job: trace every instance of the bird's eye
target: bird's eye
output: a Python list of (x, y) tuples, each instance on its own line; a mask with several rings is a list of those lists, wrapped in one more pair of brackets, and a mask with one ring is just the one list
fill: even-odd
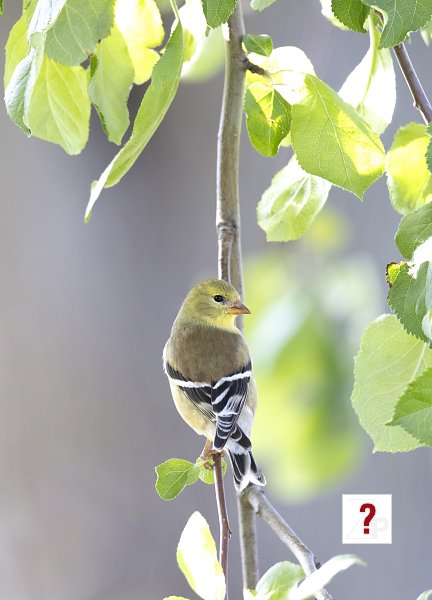
[(223, 296), (219, 295), (215, 295), (213, 299), (217, 302), (219, 303), (224, 301), (224, 300)]

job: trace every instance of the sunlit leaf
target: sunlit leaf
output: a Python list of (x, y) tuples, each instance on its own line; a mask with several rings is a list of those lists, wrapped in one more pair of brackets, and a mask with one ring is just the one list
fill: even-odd
[(372, 44), (362, 61), (350, 74), (340, 90), (339, 94), (344, 101), (352, 105), (378, 136), (384, 131), (391, 122), (396, 102), (396, 84), (392, 56), (388, 49), (378, 49), (379, 31), (373, 26), (371, 33)]
[(428, 135), (429, 135), (429, 139), (426, 154), (426, 161), (429, 172), (431, 172), (432, 174), (432, 123), (429, 123), (426, 130)]
[[(213, 485), (215, 480), (214, 474), (214, 470), (206, 467), (204, 461), (200, 456), (195, 463), (199, 473), (199, 479), (204, 483), (209, 485)], [(227, 468), (227, 463), (222, 457), (222, 475), (225, 476)]]
[(406, 431), (422, 443), (432, 446), (432, 367), (426, 370), (412, 382), (408, 386), (396, 405), (392, 420), (389, 425), (400, 425)]
[[(62, 0), (55, 2), (48, 0), (49, 4), (62, 4), (61, 10), (54, 17), (46, 28), (45, 52), (49, 58), (66, 65), (76, 66), (82, 63), (95, 49), (97, 43), (108, 35), (113, 23), (113, 10), (114, 0), (92, 0), (89, 4), (88, 0)], [(37, 27), (36, 31), (41, 33), (45, 28)], [(46, 4), (47, 0), (41, 1)]]
[(296, 587), (297, 583), (305, 577), (303, 569), (298, 565), (287, 561), (283, 561), (275, 564), (262, 576), (256, 587), (257, 596), (259, 599), (286, 600), (292, 597), (288, 594)]
[(349, 29), (338, 20), (335, 16), (332, 10), (331, 3), (332, 5), (332, 0), (320, 0), (321, 6), (321, 12), (324, 17), (333, 25), (343, 30), (347, 30)]
[(425, 156), (429, 140), (425, 126), (417, 123), (410, 123), (399, 129), (396, 134), (393, 143), (387, 156), (387, 183), (393, 207), (402, 214), (406, 214), (415, 210), (432, 200), (432, 179), (427, 167)]
[(349, 568), (354, 565), (366, 566), (364, 562), (356, 556), (347, 554), (349, 555), (343, 555), (335, 556), (325, 563), (316, 571), (307, 576), (304, 580), (289, 596), (289, 600), (306, 600), (310, 598), (315, 598), (316, 593), (320, 590), (326, 587), (329, 582), (339, 573)]
[(362, 198), (365, 190), (383, 174), (385, 154), (381, 141), (352, 107), (347, 104), (326, 84), (312, 75), (305, 75), (307, 94), (302, 101), (292, 107), (292, 117), (291, 134), (293, 147), (301, 167), (309, 173), (322, 177)]
[(18, 64), (27, 56), (29, 49), (27, 38), (27, 32), (29, 21), (29, 10), (23, 12), (23, 14), (19, 20), (15, 23), (10, 32), (6, 45), (5, 54), (4, 86), (7, 87), (13, 73)]
[(270, 36), (263, 34), (257, 35), (247, 34), (243, 39), (243, 43), (247, 52), (259, 54), (268, 57), (270, 56), (273, 50), (273, 45), (272, 40)]
[(363, 335), (360, 348), (355, 361), (355, 382), (352, 397), (353, 406), (358, 416), (360, 423), (374, 442), (374, 451), (402, 452), (414, 449), (420, 445), (416, 439), (399, 426), (390, 427), (386, 424), (392, 418), (397, 402), (409, 384), (426, 369), (432, 366), (432, 350), (426, 349), (424, 343), (406, 332), (396, 316), (384, 315), (373, 322), (368, 326)]
[(432, 42), (432, 21), (430, 21), (420, 32), (424, 42), (428, 47)]
[(171, 500), (178, 496), (187, 485), (192, 485), (198, 480), (200, 471), (195, 464), (183, 459), (172, 458), (166, 461), (155, 468), (157, 475), (157, 479), (155, 487), (158, 494), (163, 500)]
[(420, 595), (417, 599), (418, 600), (429, 600), (429, 599), (432, 595), (432, 589), (427, 591), (426, 591), (421, 594)]
[[(307, 90), (304, 83), (306, 74), (314, 75), (314, 69), (312, 64), (304, 52), (296, 47), (290, 46), (275, 48), (269, 57), (254, 53), (249, 53), (249, 59), (255, 64), (261, 67), (270, 74), (272, 83), (280, 94), (291, 104), (297, 103), (307, 95)], [(253, 73), (247, 72), (246, 77), (247, 85), (257, 81), (265, 83), (269, 83), (267, 78)]]
[(28, 123), (28, 112), (34, 87), (40, 72), (43, 58), (42, 53), (33, 48), (27, 54), (16, 66), (10, 78), (9, 83), (5, 91), (5, 103), (8, 115), (27, 135), (31, 134)]
[(91, 62), (92, 72), (89, 88), (89, 95), (98, 112), (103, 126), (109, 140), (120, 145), (123, 136), (129, 125), (129, 113), (127, 105), (127, 101), (134, 78), (134, 69), (124, 40), (118, 28), (114, 27), (109, 37), (105, 38), (97, 47), (96, 53)]
[(390, 306), (407, 332), (426, 342), (431, 342), (430, 335), (429, 311), (431, 308), (432, 284), (432, 263), (424, 262), (420, 267), (416, 274), (410, 273), (410, 267), (405, 263), (400, 267), (399, 272), (392, 286), (389, 291), (388, 300)]
[(215, 28), (226, 22), (233, 12), (235, 8), (237, 0), (202, 0), (202, 4), (208, 27)]
[(154, 69), (151, 83), (146, 92), (142, 101), (136, 117), (132, 133), (130, 138), (104, 171), (97, 182), (93, 183), (90, 199), (86, 211), (85, 219), (89, 219), (94, 205), (104, 187), (111, 187), (120, 181), (133, 165), (162, 121), (176, 94), (180, 78), (183, 59), (183, 32), (179, 22), (174, 30), (162, 56)]
[(115, 7), (115, 21), (126, 42), (135, 73), (134, 83), (141, 84), (150, 78), (153, 69), (159, 58), (159, 54), (153, 49), (161, 45), (164, 37), (164, 30), (159, 9), (155, 0), (117, 0)]
[(412, 260), (415, 250), (432, 237), (432, 204), (430, 203), (422, 207), (416, 211), (408, 214), (401, 219), (395, 238), (395, 240), (399, 250), (404, 257)]
[(250, 85), (246, 91), (244, 104), (246, 116), (246, 122), (248, 134), (251, 142), (256, 150), (265, 156), (272, 156), (277, 154), (281, 141), (288, 135), (290, 129), (291, 119), (291, 106), (271, 84), (267, 83), (255, 82)]
[(331, 8), (333, 13), (340, 22), (347, 27), (352, 30), (363, 33), (366, 32), (364, 25), (370, 11), (370, 8), (366, 6), (361, 0), (331, 0)]
[(258, 11), (262, 11), (264, 10), (276, 2), (276, 0), (251, 0), (251, 5), (252, 9)]
[(87, 89), (88, 85), (88, 73), (81, 67), (69, 67), (55, 62), (48, 58), (44, 58), (34, 87), (28, 112), (27, 122), (32, 134), (47, 141), (59, 144), (68, 154), (79, 154), (86, 145), (89, 133), (90, 110), (91, 106)]
[(270, 186), (264, 193), (257, 207), (258, 224), (266, 233), (267, 241), (285, 241), (297, 239), (303, 235), (324, 205), (332, 184), (323, 179), (306, 173), (298, 164), (296, 158), (292, 157), (287, 166), (275, 175)]
[(177, 550), (177, 561), (191, 588), (204, 600), (224, 600), (226, 591), (225, 580), (221, 565), (218, 563), (216, 545), (206, 521), (199, 512), (195, 512), (189, 519), (181, 535)]
[(396, 45), (403, 41), (408, 32), (416, 31), (425, 26), (432, 16), (432, 3), (428, 0), (362, 0), (363, 3), (371, 7), (376, 8), (381, 11), (384, 17), (384, 27), (381, 38), (380, 45), (381, 48), (391, 47)]

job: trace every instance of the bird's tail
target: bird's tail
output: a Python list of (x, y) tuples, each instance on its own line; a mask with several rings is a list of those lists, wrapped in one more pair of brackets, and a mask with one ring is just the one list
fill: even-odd
[(250, 483), (251, 483), (261, 486), (266, 486), (266, 481), (265, 477), (260, 469), (257, 465), (252, 454), (251, 450), (238, 449), (227, 448), (228, 453), (232, 467), (235, 487), (238, 492), (241, 492)]

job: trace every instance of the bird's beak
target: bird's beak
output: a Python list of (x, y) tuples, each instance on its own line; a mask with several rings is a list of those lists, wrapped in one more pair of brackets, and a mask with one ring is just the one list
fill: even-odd
[(251, 314), (251, 311), (243, 304), (239, 302), (238, 302), (231, 304), (228, 308), (228, 313), (231, 314)]

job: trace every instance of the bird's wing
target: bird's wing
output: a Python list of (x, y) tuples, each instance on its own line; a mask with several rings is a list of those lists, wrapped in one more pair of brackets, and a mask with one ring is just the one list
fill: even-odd
[(214, 382), (211, 388), (211, 403), (216, 419), (216, 432), (213, 446), (217, 450), (222, 450), (228, 439), (231, 435), (238, 434), (236, 424), (247, 397), (250, 379), (252, 375), (252, 366), (250, 361), (236, 372), (228, 376), (222, 377), (218, 381)]
[(212, 406), (212, 388), (211, 383), (197, 382), (190, 380), (183, 376), (181, 372), (174, 369), (166, 360), (164, 363), (164, 369), (171, 382), (175, 384), (204, 415), (208, 419), (214, 423), (216, 419)]

